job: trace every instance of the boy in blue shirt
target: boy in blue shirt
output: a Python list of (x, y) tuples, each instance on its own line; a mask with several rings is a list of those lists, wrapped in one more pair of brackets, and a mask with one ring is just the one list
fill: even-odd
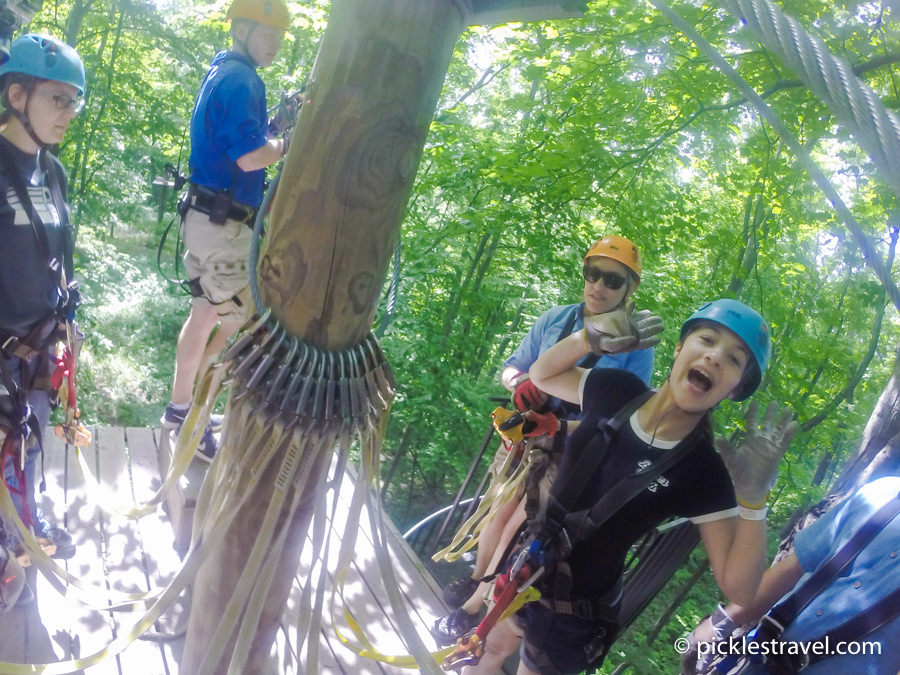
[[(182, 205), (182, 236), (187, 250), (184, 261), (192, 296), (191, 310), (178, 338), (172, 396), (161, 421), (164, 428), (179, 431), (189, 410), (194, 383), (200, 368), (218, 353), (227, 341), (249, 316), (252, 304), (249, 288), (249, 257), (254, 216), (263, 198), (265, 168), (279, 161), (287, 147), (284, 138), (272, 138), (267, 113), (265, 86), (256, 71), (272, 64), (291, 21), (284, 0), (234, 0), (226, 16), (231, 20), (232, 50), (217, 53), (201, 86), (191, 120), (190, 186)], [(222, 425), (221, 416), (216, 416), (207, 427), (198, 448), (198, 457), (210, 462), (218, 449), (212, 432)]]

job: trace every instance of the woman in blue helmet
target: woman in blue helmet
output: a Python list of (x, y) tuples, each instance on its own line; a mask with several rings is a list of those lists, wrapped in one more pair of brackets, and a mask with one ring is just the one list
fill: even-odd
[[(765, 502), (780, 460), (796, 426), (786, 416), (776, 422), (767, 414), (762, 434), (755, 427), (755, 416), (739, 453), (726, 444), (716, 453), (709, 414), (725, 397), (742, 402), (757, 389), (770, 358), (770, 341), (767, 326), (758, 312), (735, 300), (718, 300), (703, 306), (683, 324), (669, 377), (656, 393), (630, 372), (610, 369), (584, 370), (575, 365), (588, 351), (603, 351), (605, 337), (577, 332), (547, 350), (530, 369), (530, 376), (542, 391), (582, 406), (586, 418), (570, 434), (549, 502), (567, 502), (564, 514), (593, 507), (607, 493), (632, 480), (640, 487), (607, 508), (597, 527), (570, 533), (573, 545), (561, 564), (539, 581), (541, 601), (528, 603), (513, 617), (496, 625), (487, 637), (485, 655), (477, 666), (466, 668), (463, 673), (494, 673), (521, 642), (519, 675), (577, 673), (600, 665), (618, 631), (617, 614), (624, 563), (629, 549), (639, 538), (669, 517), (687, 517), (698, 526), (718, 586), (735, 603), (752, 598), (765, 566), (766, 539)], [(543, 536), (554, 512), (547, 508), (531, 521), (532, 530)], [(570, 487), (584, 467), (583, 458), (601, 456), (579, 489)], [(649, 481), (638, 476), (662, 465), (667, 455), (676, 459)], [(602, 423), (613, 418), (622, 424), (614, 432)], [(552, 541), (563, 541), (556, 529)]]
[[(0, 95), (4, 112), (0, 115), (0, 236), (7, 254), (0, 265), (0, 427), (4, 436), (28, 436), (21, 442), (5, 444), (3, 473), (24, 522), (34, 528), (36, 536), (51, 540), (56, 546), (56, 557), (70, 557), (75, 553), (70, 534), (46, 521), (35, 505), (35, 460), (41, 449), (41, 431), (48, 423), (50, 409), (49, 376), (61, 324), (73, 315), (78, 296), (73, 282), (73, 237), (66, 200), (67, 184), (64, 169), (47, 148), (61, 142), (72, 119), (82, 107), (85, 79), (83, 63), (73, 48), (51, 36), (27, 34), (11, 42), (9, 59), (0, 66)], [(23, 470), (17, 456), (23, 444), (27, 448)], [(14, 529), (7, 524), (7, 533), (15, 538)]]

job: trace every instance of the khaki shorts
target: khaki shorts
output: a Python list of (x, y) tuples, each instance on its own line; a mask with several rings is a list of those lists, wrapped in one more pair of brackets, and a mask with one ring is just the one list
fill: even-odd
[(182, 221), (181, 235), (187, 250), (184, 256), (184, 267), (190, 281), (198, 280), (204, 295), (192, 299), (192, 303), (207, 303), (215, 307), (222, 321), (244, 322), (251, 315), (252, 303), (249, 288), (249, 257), (253, 231), (244, 223), (228, 219), (222, 225), (211, 223), (208, 215), (192, 208), (187, 210)]

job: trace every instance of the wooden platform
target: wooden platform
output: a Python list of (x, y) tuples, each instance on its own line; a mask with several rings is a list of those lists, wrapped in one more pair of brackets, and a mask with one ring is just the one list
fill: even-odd
[[(52, 433), (46, 433), (45, 461), (46, 493), (38, 498), (48, 518), (71, 532), (78, 547), (75, 557), (64, 564), (69, 572), (98, 587), (140, 592), (168, 584), (180, 566), (172, 524), (163, 508), (137, 522), (106, 514), (96, 506), (96, 499), (87, 489), (73, 449), (57, 441)], [(90, 655), (104, 646), (138, 618), (134, 613), (86, 611), (63, 597), (30, 567), (29, 578), (38, 601), (0, 617), (0, 661), (37, 664)], [(94, 472), (108, 494), (121, 502), (146, 501), (161, 482), (158, 460), (161, 442), (160, 431), (140, 428), (97, 428), (86, 454)], [(364, 517), (346, 590), (356, 616), (375, 645), (386, 653), (405, 653), (375, 561), (368, 519)], [(386, 534), (396, 574), (410, 615), (429, 648), (434, 646), (427, 630), (436, 616), (445, 613), (437, 585), (391, 524), (386, 522)], [(177, 673), (183, 639), (160, 641), (137, 640), (119, 655), (84, 671), (90, 674), (165, 675)], [(410, 672), (358, 657), (339, 642), (326, 615), (320, 635), (320, 673), (361, 675)], [(288, 675), (297, 672), (296, 624), (298, 603), (310, 561), (298, 560), (298, 571), (271, 660), (271, 673)], [(188, 601), (183, 597), (154, 627), (159, 636), (178, 632), (185, 622)], [(345, 477), (340, 506), (330, 530), (333, 567), (337, 554), (352, 485)], [(182, 500), (180, 528), (182, 538), (190, 495), (183, 494), (203, 472), (206, 465), (196, 459), (175, 500)]]

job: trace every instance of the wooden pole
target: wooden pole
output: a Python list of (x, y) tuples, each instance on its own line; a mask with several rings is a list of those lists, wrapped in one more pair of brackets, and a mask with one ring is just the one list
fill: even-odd
[[(369, 330), (421, 155), (427, 132), (455, 44), (466, 24), (456, 0), (334, 0), (273, 206), (258, 276), (264, 301), (288, 331), (319, 347), (335, 350), (358, 344)], [(181, 666), (182, 673), (197, 672), (233, 589), (238, 582), (271, 495), (272, 477), (263, 479), (226, 536), (226, 541), (200, 569), (193, 591), (193, 603)], [(313, 491), (297, 515), (261, 620), (246, 673), (265, 672), (270, 649), (290, 587), (315, 500)], [(214, 672), (226, 674), (230, 655), (226, 654)], [(330, 462), (318, 461), (316, 471), (323, 476)], [(309, 485), (322, 485), (323, 480), (312, 480)], [(226, 426), (225, 435), (238, 431)]]
[(359, 343), (370, 328), (383, 283), (453, 47), (464, 26), (461, 12), (453, 0), (341, 0), (334, 2), (271, 215), (266, 248), (260, 260), (259, 278), (263, 299), (289, 331), (323, 348), (338, 349)]
[[(518, 7), (534, 12), (536, 0), (334, 0), (273, 205), (258, 275), (263, 300), (287, 331), (319, 349), (338, 350), (359, 344), (369, 330), (440, 91), (457, 38), (473, 18), (473, 5), (487, 4), (493, 18), (501, 5), (509, 21)], [(252, 493), (220, 546), (202, 566), (193, 588), (193, 601), (180, 671), (197, 673), (231, 595), (244, 573), (244, 564), (271, 498), (275, 464)], [(269, 653), (316, 501), (316, 488), (294, 487), (303, 497), (302, 506), (292, 519), (290, 533), (254, 639), (248, 666), (239, 675), (266, 672)], [(305, 485), (322, 487), (332, 448), (314, 461), (316, 475)], [(240, 437), (239, 423), (227, 418), (223, 446)], [(227, 674), (230, 654), (225, 654), (213, 672)], [(233, 466), (220, 463), (214, 467), (218, 475), (228, 475)], [(238, 451), (246, 456), (260, 451), (252, 442)], [(241, 458), (231, 452), (217, 459), (238, 464)]]

